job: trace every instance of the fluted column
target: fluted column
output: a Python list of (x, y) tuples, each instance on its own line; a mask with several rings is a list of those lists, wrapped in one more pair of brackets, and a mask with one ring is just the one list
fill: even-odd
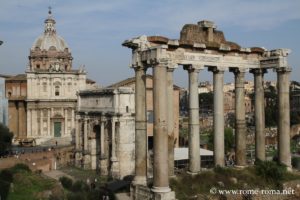
[(189, 133), (188, 137), (189, 141), (189, 173), (195, 174), (199, 173), (200, 169), (200, 146), (199, 125), (199, 104), (198, 83), (198, 79), (199, 69), (197, 69), (191, 65), (186, 65), (188, 66), (184, 66), (184, 69), (188, 71), (189, 79), (189, 129), (188, 127)]
[(101, 123), (100, 134), (100, 153), (102, 160), (105, 156), (105, 146), (104, 148), (105, 142), (105, 134), (104, 130), (105, 122), (104, 123), (103, 119), (101, 119)]
[(87, 119), (88, 118), (84, 117), (84, 139), (83, 137), (84, 143), (83, 142), (84, 146), (84, 154), (86, 154), (88, 149), (88, 130), (87, 123)]
[(264, 108), (265, 104), (264, 97), (263, 76), (266, 71), (265, 69), (252, 69), (251, 71), (254, 75), (254, 82), (255, 92), (254, 90), (255, 96), (255, 150), (256, 160), (259, 160), (264, 161), (265, 159), (265, 130), (264, 132), (265, 126), (265, 110)]
[(224, 71), (219, 69), (216, 67), (209, 68), (209, 70), (213, 72), (213, 80), (214, 102), (214, 114), (213, 118), (214, 136), (214, 162), (215, 166), (219, 166), (223, 167), (225, 164), (225, 159), (224, 154), (225, 156), (224, 135), (224, 100), (223, 87)]
[(289, 68), (283, 68), (283, 67), (277, 69), (277, 75), (278, 97), (278, 147), (279, 161), (280, 163), (285, 165), (290, 168), (291, 168), (291, 162), (290, 141), (290, 112), (289, 91), (289, 77), (291, 69)]
[(146, 96), (146, 68), (139, 66), (134, 68), (135, 72), (135, 129), (135, 175), (134, 179), (133, 184), (147, 185), (147, 128), (147, 119)]
[(168, 122), (167, 120), (168, 138), (168, 148), (169, 154), (168, 158), (169, 162), (169, 176), (174, 176), (174, 98), (173, 74), (174, 69), (172, 68), (167, 68), (167, 97), (168, 101), (167, 105), (168, 109), (167, 115)]
[(111, 125), (112, 133), (111, 131), (112, 135), (112, 150), (111, 161), (115, 161), (117, 160), (116, 153), (116, 146), (115, 131), (115, 120), (113, 117), (111, 121), (112, 127)]
[(246, 133), (245, 112), (245, 97), (244, 84), (244, 80), (245, 72), (237, 68), (231, 69), (235, 76), (235, 139), (236, 147), (235, 151), (236, 163), (237, 166), (246, 166)]
[(153, 174), (153, 186), (152, 191), (156, 193), (165, 193), (171, 191), (169, 187), (168, 164), (168, 141), (167, 118), (167, 85), (166, 81), (167, 73), (167, 66), (160, 63), (160, 64), (153, 66), (153, 97), (154, 119), (154, 147), (153, 151), (154, 155)]
[[(76, 124), (75, 137), (75, 144), (76, 150), (79, 150), (80, 148), (80, 140), (79, 135), (80, 137), (81, 123), (79, 119), (78, 119)], [(78, 118), (77, 116), (76, 118)]]

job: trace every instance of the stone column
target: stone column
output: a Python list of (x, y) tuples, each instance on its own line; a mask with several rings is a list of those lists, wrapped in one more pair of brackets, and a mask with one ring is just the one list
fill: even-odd
[(197, 69), (191, 65), (187, 65), (189, 66), (184, 66), (184, 69), (188, 71), (189, 77), (189, 133), (188, 137), (189, 141), (189, 173), (194, 174), (195, 174), (199, 173), (200, 169), (201, 160), (200, 159), (200, 146), (199, 125), (199, 104), (198, 83), (198, 79), (199, 69)]
[(214, 115), (213, 119), (214, 135), (214, 160), (215, 166), (219, 166), (223, 167), (225, 165), (225, 161), (224, 154), (225, 156), (224, 135), (224, 101), (223, 84), (224, 71), (217, 68), (218, 67), (213, 67), (209, 69), (209, 70), (213, 72), (213, 80), (214, 102)]
[(100, 140), (100, 152), (101, 158), (104, 158), (105, 156), (105, 151), (104, 153), (105, 149), (104, 146), (105, 142), (105, 138), (104, 127), (105, 126), (104, 121), (101, 121), (101, 125)]
[(175, 126), (174, 119), (174, 98), (173, 74), (174, 69), (172, 68), (167, 68), (167, 103), (167, 109), (168, 109), (167, 113), (168, 117), (167, 115), (168, 122), (167, 120), (168, 138), (168, 147), (169, 157), (168, 155), (169, 161), (169, 176), (174, 176), (174, 124)]
[(41, 109), (43, 108), (39, 109), (40, 117), (40, 122), (39, 133), (38, 134), (42, 136), (43, 136), (43, 116), (44, 118), (43, 113), (43, 109)]
[(290, 112), (289, 91), (289, 75), (291, 71), (291, 69), (282, 67), (277, 69), (277, 75), (278, 97), (278, 134), (277, 132), (278, 138), (278, 150), (279, 161), (280, 163), (285, 165), (289, 168), (291, 169), (291, 162), (290, 141)]
[(245, 112), (245, 100), (244, 81), (245, 72), (237, 68), (236, 68), (229, 70), (234, 73), (235, 77), (235, 135), (236, 147), (235, 152), (236, 162), (236, 166), (240, 167), (245, 166), (246, 166), (246, 133)]
[(27, 125), (28, 123), (27, 128), (27, 135), (28, 137), (32, 136), (32, 109), (28, 109), (27, 112)]
[(252, 69), (251, 71), (254, 75), (254, 82), (255, 92), (254, 90), (255, 96), (255, 150), (256, 160), (259, 160), (264, 161), (265, 159), (265, 130), (264, 132), (265, 126), (265, 112), (264, 108), (265, 104), (264, 97), (263, 76), (264, 73), (266, 72), (265, 69)]
[(146, 67), (134, 67), (135, 73), (135, 126), (135, 175), (134, 179), (133, 184), (143, 185), (147, 185), (147, 128), (147, 119), (146, 96)]
[(64, 132), (63, 136), (66, 136), (67, 134), (68, 126), (67, 122), (68, 124), (68, 119), (67, 121), (68, 117), (68, 113), (67, 115), (68, 112), (67, 111), (69, 110), (65, 109), (64, 110), (64, 120), (65, 118), (64, 123)]
[(47, 122), (47, 135), (50, 136), (51, 136), (51, 125), (50, 121), (51, 113), (51, 109), (49, 108), (47, 108), (47, 115), (48, 113)]
[(111, 125), (112, 133), (112, 154), (111, 161), (113, 161), (113, 162), (117, 160), (116, 153), (116, 146), (115, 131), (115, 119), (112, 118), (111, 122), (112, 126)]
[(153, 151), (154, 155), (153, 176), (153, 186), (152, 191), (155, 193), (167, 193), (171, 191), (169, 187), (168, 164), (168, 141), (167, 118), (167, 85), (166, 81), (167, 75), (167, 66), (160, 64), (153, 66), (153, 97), (154, 119), (154, 147)]
[(79, 150), (80, 148), (80, 137), (81, 123), (79, 119), (78, 119), (76, 124), (75, 137), (75, 144), (76, 150)]
[(84, 154), (86, 154), (88, 149), (88, 130), (87, 123), (87, 119), (88, 118), (84, 117), (84, 136), (83, 141), (84, 139), (83, 143), (84, 141)]

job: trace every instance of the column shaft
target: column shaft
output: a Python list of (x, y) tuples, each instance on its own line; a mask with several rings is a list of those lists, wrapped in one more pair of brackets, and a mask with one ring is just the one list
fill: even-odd
[(235, 150), (236, 156), (236, 165), (239, 166), (245, 166), (246, 164), (246, 134), (245, 113), (245, 108), (244, 77), (245, 73), (244, 72), (236, 71), (235, 74), (235, 113), (236, 117), (235, 122), (235, 128), (236, 148), (236, 152)]
[(199, 125), (199, 104), (198, 83), (198, 76), (199, 70), (194, 68), (190, 65), (191, 66), (186, 66), (185, 69), (188, 70), (189, 78), (189, 133), (188, 137), (189, 141), (189, 172), (193, 174), (198, 173), (200, 170), (200, 146)]
[(265, 131), (264, 133), (265, 125), (265, 119), (264, 102), (264, 98), (263, 77), (263, 73), (265, 72), (260, 69), (255, 69), (254, 71), (253, 69), (254, 76), (255, 96), (255, 146), (255, 150), (256, 160), (259, 160), (264, 161), (265, 159)]
[(277, 69), (277, 75), (278, 81), (277, 79), (278, 87), (278, 138), (279, 162), (289, 167), (291, 167), (291, 162), (290, 141), (290, 112), (289, 91), (289, 77), (290, 69), (281, 68), (283, 69)]
[(168, 141), (167, 118), (167, 86), (166, 82), (167, 70), (166, 66), (161, 65), (157, 65), (153, 67), (153, 88), (154, 122), (154, 147), (153, 151), (154, 155), (153, 176), (153, 186), (152, 191), (159, 193), (170, 192), (169, 184), (168, 167)]
[(223, 81), (224, 71), (221, 71), (217, 69), (216, 68), (213, 72), (213, 80), (214, 100), (214, 119), (213, 117), (214, 123), (213, 121), (214, 127), (214, 160), (215, 166), (224, 166), (225, 162), (225, 158), (224, 157), (225, 153), (224, 138), (224, 117), (223, 86)]
[(84, 143), (84, 149), (85, 155), (88, 149), (88, 133), (87, 120), (88, 119), (84, 118), (84, 139), (83, 137)]
[(147, 173), (147, 124), (146, 91), (146, 68), (142, 67), (136, 67), (135, 70), (135, 114), (136, 112), (135, 119), (135, 173), (134, 184), (146, 185)]
[(101, 125), (100, 138), (100, 152), (101, 158), (105, 157), (105, 151), (104, 153), (105, 148), (104, 147), (105, 140), (104, 125), (104, 121), (101, 121)]
[(168, 114), (167, 118), (168, 118), (167, 126), (168, 132), (168, 145), (169, 157), (168, 155), (169, 161), (169, 176), (174, 176), (174, 124), (175, 126), (174, 121), (174, 97), (173, 92), (174, 94), (173, 83), (173, 73), (174, 69), (169, 69), (168, 67), (167, 72), (167, 89), (168, 109), (167, 107), (168, 111), (167, 114)]
[(116, 146), (115, 131), (115, 121), (113, 118), (111, 121), (112, 127), (111, 125), (112, 131), (112, 154), (111, 161), (115, 161), (117, 160), (116, 155)]
[(75, 134), (75, 142), (76, 150), (79, 150), (80, 148), (79, 138), (80, 132), (81, 128), (80, 130), (81, 124), (82, 123), (78, 120), (77, 119)]

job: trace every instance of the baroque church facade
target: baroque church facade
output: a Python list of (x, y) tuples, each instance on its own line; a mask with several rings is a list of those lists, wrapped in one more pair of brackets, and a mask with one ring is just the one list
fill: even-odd
[(52, 15), (51, 10), (49, 10), (48, 16), (44, 23), (45, 24), (44, 33), (35, 40), (30, 50), (29, 61), (29, 65), (26, 71), (27, 87), (27, 138), (34, 138), (36, 143), (39, 144), (51, 141), (54, 143), (62, 141), (66, 142), (70, 142), (75, 130), (75, 113), (77, 101), (76, 93), (80, 90), (86, 89), (88, 84), (87, 85), (86, 73), (84, 69), (76, 70), (72, 68), (72, 62), (73, 58), (70, 50), (64, 39), (57, 34), (55, 26), (56, 22)]
[[(71, 142), (72, 137), (75, 133), (75, 114), (77, 102), (77, 91), (93, 87), (95, 82), (91, 81), (86, 78), (86, 72), (82, 67), (77, 70), (72, 68), (72, 62), (73, 58), (70, 49), (64, 39), (57, 34), (55, 26), (56, 22), (52, 15), (51, 10), (49, 10), (47, 19), (44, 22), (44, 33), (37, 38), (30, 49), (29, 59), (29, 63), (24, 76), (26, 80), (26, 90), (24, 116), (26, 116), (25, 123), (26, 128), (22, 131), (15, 131), (14, 137), (20, 140), (28, 139), (34, 140), (36, 144), (53, 144), (63, 142)], [(10, 112), (10, 117), (9, 126), (14, 127), (20, 115), (14, 116), (14, 112)], [(7, 96), (9, 97), (12, 92), (14, 85), (8, 85)], [(12, 111), (17, 109), (9, 108)]]

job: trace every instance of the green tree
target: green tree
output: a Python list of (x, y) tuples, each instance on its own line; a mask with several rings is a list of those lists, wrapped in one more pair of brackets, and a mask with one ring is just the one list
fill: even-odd
[[(234, 149), (235, 143), (235, 138), (233, 133), (233, 129), (231, 128), (225, 128), (224, 131), (225, 145), (224, 143), (225, 147), (225, 153), (230, 151), (233, 147)], [(211, 150), (213, 150), (214, 136), (213, 131), (211, 130), (209, 135), (208, 138), (208, 148)]]
[(7, 150), (11, 147), (12, 137), (13, 139), (13, 133), (9, 131), (9, 129), (7, 127), (0, 123), (0, 156), (5, 154)]

